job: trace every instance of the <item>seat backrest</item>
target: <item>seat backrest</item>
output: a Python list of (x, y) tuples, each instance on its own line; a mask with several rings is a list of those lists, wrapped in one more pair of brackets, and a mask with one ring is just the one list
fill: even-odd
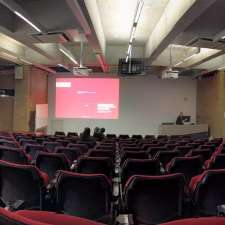
[(175, 158), (168, 164), (166, 169), (168, 173), (180, 173), (184, 174), (186, 181), (187, 185), (188, 184), (192, 177), (193, 177), (201, 173), (202, 167), (202, 160), (201, 156), (195, 156), (193, 157), (177, 157)]
[(128, 212), (134, 215), (134, 222), (138, 224), (156, 224), (174, 219), (181, 216), (182, 212), (182, 205), (184, 197), (184, 178), (182, 174), (172, 174), (174, 175), (152, 176), (139, 176), (141, 175), (131, 177), (126, 184), (125, 189), (125, 202), (126, 208)]
[(2, 140), (1, 138), (0, 142), (0, 146), (4, 146), (8, 147), (17, 148), (19, 147), (18, 143), (14, 141)]
[(85, 153), (87, 153), (89, 148), (87, 144), (76, 144), (70, 143), (70, 145), (69, 143), (67, 147), (74, 148), (79, 148), (82, 154)]
[(136, 144), (133, 146), (126, 146), (122, 147), (122, 149), (120, 150), (125, 151), (138, 151), (142, 150), (138, 147), (136, 147), (137, 145)]
[(76, 132), (68, 132), (67, 135), (67, 137), (77, 137), (78, 135), (78, 133)]
[(34, 160), (39, 152), (45, 152), (45, 147), (41, 145), (35, 144), (37, 145), (30, 144), (26, 144), (24, 147), (25, 152), (31, 156), (33, 160)]
[(65, 136), (65, 132), (60, 131), (56, 131), (54, 135), (57, 136)]
[(225, 169), (225, 154), (218, 154), (218, 156), (217, 154), (213, 160), (210, 165), (210, 169)]
[(173, 158), (174, 158), (179, 156), (180, 152), (178, 151), (160, 151), (155, 155), (155, 159), (158, 159), (162, 165), (164, 168), (168, 162), (169, 163)]
[(152, 158), (155, 157), (156, 154), (160, 151), (167, 151), (167, 148), (165, 147), (149, 147), (148, 150), (149, 155), (150, 154)]
[(48, 152), (53, 153), (55, 152), (55, 148), (61, 146), (62, 146), (62, 144), (58, 142), (46, 141), (48, 142), (43, 142), (43, 146), (45, 146), (45, 148), (46, 148)]
[(32, 139), (20, 139), (19, 143), (21, 147), (22, 146), (25, 146), (27, 144), (37, 144), (37, 141)]
[(60, 153), (51, 153), (39, 152), (39, 153), (36, 158), (35, 165), (42, 171), (48, 174), (50, 180), (54, 178), (57, 171), (60, 170), (69, 170), (70, 166), (69, 167), (69, 163), (65, 155)]
[(201, 218), (195, 218), (181, 219), (173, 221), (167, 223), (159, 224), (162, 225), (221, 225), (225, 224), (225, 218), (223, 217), (203, 217)]
[(139, 140), (143, 139), (143, 136), (141, 135), (132, 135), (131, 138)]
[(32, 208), (41, 209), (44, 197), (45, 191), (45, 186), (48, 182), (48, 178), (41, 173), (36, 167), (29, 165), (22, 165), (10, 163), (4, 161), (0, 161), (0, 195), (5, 204), (9, 202), (15, 202), (23, 199), (24, 203), (21, 208)]
[(0, 160), (6, 161), (14, 163), (23, 164), (27, 164), (29, 163), (28, 159), (26, 155), (22, 149), (12, 148), (8, 147), (0, 146)]
[(177, 150), (181, 153), (179, 154), (183, 156), (185, 155), (194, 148), (190, 147), (192, 146), (177, 146), (176, 149)]
[(94, 140), (91, 140), (87, 141), (77, 141), (77, 144), (85, 144), (90, 148), (95, 148), (93, 147), (97, 144), (96, 143)]
[(136, 175), (159, 175), (160, 173), (160, 164), (158, 160), (146, 159), (127, 159), (123, 164), (122, 168), (121, 169), (121, 181), (123, 186), (124, 186), (126, 182), (131, 176)]
[(144, 139), (150, 139), (154, 140), (155, 138), (155, 136), (153, 135), (145, 135)]
[(200, 175), (192, 179), (190, 184), (190, 188), (192, 191), (193, 196), (193, 200), (195, 207), (195, 213), (198, 215), (205, 215), (210, 216), (217, 215), (217, 206), (225, 204), (225, 196), (224, 192), (225, 188), (225, 169), (220, 169), (222, 170), (208, 170), (204, 172)]
[(212, 154), (211, 150), (203, 149), (205, 150), (195, 150), (191, 151), (191, 153), (186, 154), (189, 156), (190, 155), (191, 156), (195, 156), (199, 155), (202, 156), (202, 157), (204, 161), (209, 159), (210, 158)]
[(70, 215), (77, 216), (89, 219), (96, 220), (110, 214), (111, 206), (110, 207), (111, 201), (111, 185), (106, 176), (102, 174), (80, 174), (69, 172), (61, 171), (58, 178), (57, 183), (57, 203), (59, 210), (65, 213)]
[(88, 156), (91, 157), (108, 157), (112, 159), (113, 161), (115, 156), (115, 155), (114, 151), (106, 150), (91, 150), (88, 152)]
[(77, 171), (78, 173), (91, 174), (103, 174), (107, 176), (109, 178), (111, 178), (113, 170), (112, 162), (111, 158), (105, 157), (84, 157), (79, 159), (77, 167)]
[(55, 151), (56, 153), (60, 153), (64, 154), (71, 163), (75, 160), (79, 159), (78, 158), (81, 154), (80, 148), (76, 148), (64, 147), (57, 147)]
[(121, 166), (125, 160), (129, 158), (138, 159), (148, 159), (149, 157), (148, 153), (145, 151), (124, 151), (121, 157)]

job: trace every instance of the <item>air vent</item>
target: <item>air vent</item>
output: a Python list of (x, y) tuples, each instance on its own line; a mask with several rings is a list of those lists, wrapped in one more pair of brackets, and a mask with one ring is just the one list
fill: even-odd
[(33, 38), (34, 36), (37, 41), (37, 42), (46, 43), (65, 43), (71, 40), (69, 38), (65, 33), (61, 32), (51, 32), (53, 33), (43, 34), (35, 34), (34, 33)]

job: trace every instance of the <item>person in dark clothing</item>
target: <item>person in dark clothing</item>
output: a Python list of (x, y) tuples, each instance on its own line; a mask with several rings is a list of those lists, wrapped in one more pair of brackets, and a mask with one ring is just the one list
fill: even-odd
[(179, 125), (183, 125), (184, 124), (183, 121), (184, 123), (183, 112), (180, 112), (180, 113), (177, 118), (176, 120), (176, 124)]
[(101, 141), (105, 136), (104, 134), (105, 130), (105, 128), (102, 128), (96, 127), (94, 131), (94, 135), (93, 136), (97, 141)]
[(91, 131), (89, 127), (86, 127), (82, 133), (80, 135), (80, 140), (83, 141), (87, 141), (91, 139), (92, 139), (90, 135), (90, 133)]

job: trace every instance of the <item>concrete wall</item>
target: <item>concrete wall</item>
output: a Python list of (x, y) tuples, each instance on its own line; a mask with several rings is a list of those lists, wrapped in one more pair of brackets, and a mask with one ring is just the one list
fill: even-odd
[(157, 135), (159, 126), (163, 122), (175, 122), (177, 116), (180, 111), (183, 111), (185, 115), (190, 115), (194, 123), (196, 119), (196, 80), (186, 78), (175, 80), (161, 80), (154, 76), (149, 76), (128, 78), (120, 78), (120, 102), (119, 119), (115, 120), (77, 119), (55, 119), (55, 115), (54, 111), (55, 105), (55, 80), (53, 76), (49, 79), (49, 133), (53, 133), (57, 130), (61, 130), (66, 132), (71, 131), (82, 131), (85, 126), (93, 128), (96, 126), (105, 127), (107, 133), (114, 133), (118, 134), (122, 133), (135, 134), (153, 134)]

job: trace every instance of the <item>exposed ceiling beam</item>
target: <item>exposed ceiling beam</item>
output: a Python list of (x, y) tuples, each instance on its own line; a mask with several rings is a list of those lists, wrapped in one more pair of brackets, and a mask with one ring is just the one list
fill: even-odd
[[(34, 20), (35, 19), (19, 5), (13, 0), (0, 0), (0, 3), (6, 7), (11, 11), (17, 16), (21, 18), (22, 20), (22, 18), (23, 17), (28, 20), (34, 25), (33, 27), (36, 33), (37, 32), (38, 32), (35, 27), (40, 28), (41, 33), (47, 33), (47, 31), (44, 27), (44, 26), (39, 23), (38, 21)], [(20, 16), (22, 15), (22, 17)]]
[[(74, 17), (79, 21), (88, 42), (96, 55), (99, 55), (100, 59), (99, 64), (101, 67), (103, 71), (107, 72), (106, 68), (108, 68), (108, 66), (105, 57), (105, 38), (102, 27), (98, 27), (101, 26), (100, 21), (99, 22), (100, 18), (99, 12), (98, 14), (91, 14), (91, 9), (92, 11), (94, 7), (95, 9), (95, 13), (98, 8), (96, 9), (97, 5), (96, 0), (87, 1), (81, 0), (66, 0), (66, 1), (70, 8), (73, 13)], [(96, 23), (95, 18), (99, 18), (97, 22)], [(96, 32), (98, 31), (96, 30), (102, 30), (100, 31)]]
[(184, 1), (170, 0), (166, 8), (164, 13), (160, 19), (154, 30), (150, 36), (146, 44), (146, 51), (145, 55), (149, 62), (151, 64), (172, 41), (182, 32), (196, 19), (207, 9), (217, 1), (215, 0), (206, 1), (204, 0), (186, 0)]

